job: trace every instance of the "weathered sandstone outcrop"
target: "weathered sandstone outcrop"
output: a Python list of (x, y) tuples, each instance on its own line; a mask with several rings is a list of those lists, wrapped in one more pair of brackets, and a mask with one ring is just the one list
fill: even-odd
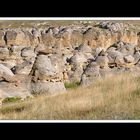
[(44, 93), (49, 94), (62, 93), (66, 91), (64, 84), (74, 82), (78, 82), (82, 85), (88, 85), (92, 83), (96, 82), (96, 80), (105, 76), (113, 75), (123, 71), (139, 71), (140, 67), (140, 48), (139, 50), (140, 39), (139, 34), (136, 29), (133, 29), (126, 25), (122, 23), (110, 22), (101, 22), (97, 25), (93, 26), (82, 25), (75, 25), (52, 27), (47, 27), (42, 29), (34, 28), (27, 28), (5, 29), (0, 29), (0, 98), (3, 98), (17, 96), (24, 98), (33, 94), (39, 94)]

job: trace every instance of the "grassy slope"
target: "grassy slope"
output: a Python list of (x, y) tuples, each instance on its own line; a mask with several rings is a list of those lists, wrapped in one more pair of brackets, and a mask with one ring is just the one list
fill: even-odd
[(75, 119), (73, 120), (85, 119), (83, 120), (92, 119), (140, 119), (140, 85), (139, 87), (140, 82), (140, 78), (130, 74), (121, 75), (107, 78), (103, 80), (98, 81), (95, 85), (92, 85), (86, 88), (82, 87), (71, 89), (65, 94), (58, 95), (51, 97), (44, 96), (42, 95), (37, 97), (33, 99), (29, 99), (25, 101), (5, 104), (0, 110), (0, 119), (36, 119), (55, 120), (53, 119), (62, 120), (70, 120)]

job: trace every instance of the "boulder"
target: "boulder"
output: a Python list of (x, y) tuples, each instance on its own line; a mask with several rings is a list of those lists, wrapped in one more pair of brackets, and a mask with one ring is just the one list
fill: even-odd
[(17, 59), (21, 57), (21, 51), (24, 47), (25, 49), (25, 46), (11, 46), (10, 49), (10, 54), (12, 58)]
[(86, 69), (82, 75), (80, 85), (85, 86), (87, 86), (96, 82), (96, 80), (100, 78), (100, 71), (99, 73), (100, 67), (97, 63), (93, 62), (89, 64)]
[(55, 45), (56, 39), (53, 35), (53, 33), (51, 29), (50, 30), (46, 32), (41, 34), (41, 39), (43, 44), (48, 47), (51, 47)]
[(0, 77), (7, 81), (11, 81), (11, 80), (14, 76), (14, 75), (11, 70), (2, 64), (0, 64)]
[(29, 75), (31, 71), (33, 66), (33, 62), (31, 61), (25, 61), (22, 63), (17, 65), (10, 69), (12, 70), (14, 74), (22, 74)]
[(101, 68), (108, 68), (108, 66), (109, 60), (107, 56), (98, 56), (95, 60), (95, 61), (100, 67)]
[(125, 65), (124, 57), (121, 55), (120, 55), (116, 57), (115, 62), (118, 68), (119, 67), (124, 67)]
[(75, 54), (71, 57), (69, 61), (68, 61), (71, 67), (70, 71), (68, 71), (68, 75), (70, 82), (80, 82), (81, 78), (81, 76), (83, 72), (84, 67), (87, 65), (87, 61), (88, 61), (84, 54), (81, 52), (75, 52)]
[(21, 50), (21, 56), (27, 59), (31, 58), (36, 57), (36, 53), (35, 55), (34, 50), (28, 47), (29, 48), (25, 48)]
[(81, 45), (75, 49), (77, 50), (82, 53), (83, 53), (86, 59), (89, 60), (93, 60), (94, 58), (93, 53), (92, 55), (93, 52), (91, 47), (87, 45), (81, 44), (83, 45)]
[[(23, 30), (24, 34), (25, 34), (25, 38), (27, 43), (26, 46), (34, 48), (35, 47), (40, 43), (41, 43), (41, 37), (36, 37), (36, 34), (35, 37), (33, 31), (32, 33), (32, 28), (31, 30)], [(41, 35), (40, 34), (40, 36), (41, 36)], [(28, 44), (28, 45), (27, 46), (27, 44)]]
[(124, 29), (124, 24), (122, 23), (118, 23), (107, 21), (102, 21), (104, 22), (100, 22), (99, 25), (100, 28), (108, 29), (113, 32), (115, 32), (120, 31)]
[(9, 52), (8, 48), (3, 46), (4, 47), (0, 47), (0, 58), (1, 60), (5, 60), (9, 58)]
[(35, 47), (35, 52), (39, 54), (47, 54), (52, 53), (52, 47), (51, 46), (47, 46), (43, 44), (38, 44), (36, 48)]
[(103, 49), (104, 48), (99, 47), (94, 49), (93, 50), (92, 55), (93, 55), (95, 59), (96, 59), (99, 54), (100, 54)]
[(83, 43), (83, 35), (80, 31), (76, 30), (73, 30), (70, 37), (70, 43), (73, 48), (75, 48), (79, 46)]
[(26, 40), (26, 35), (24, 34), (25, 33), (20, 30), (10, 30), (6, 32), (6, 44), (9, 46), (15, 46), (13, 45), (18, 46), (27, 46), (31, 45), (29, 43), (31, 42), (28, 42), (27, 38)]
[(123, 54), (121, 52), (117, 51), (108, 51), (108, 55), (107, 56), (109, 60), (109, 64), (114, 64), (115, 62), (116, 57), (123, 57)]
[(55, 77), (56, 73), (55, 67), (53, 66), (49, 57), (45, 55), (39, 55), (36, 60), (36, 61), (34, 65), (34, 69), (33, 67), (35, 76), (36, 77), (41, 80), (41, 79), (46, 80), (44, 79), (48, 79), (48, 80), (52, 78), (50, 77)]
[(134, 58), (134, 63), (137, 64), (139, 62), (140, 58), (140, 52), (138, 51), (137, 50), (133, 56)]
[(86, 53), (92, 53), (92, 48), (90, 46), (83, 44), (80, 45), (80, 46), (75, 49), (79, 51), (79, 52)]
[(117, 49), (119, 51), (125, 55), (133, 55), (134, 53), (134, 45), (132, 45), (128, 43), (124, 45)]
[(134, 61), (134, 57), (130, 56), (132, 55), (128, 55), (124, 57), (124, 61), (127, 63), (133, 63)]
[(10, 59), (6, 60), (2, 61), (4, 60), (0, 60), (0, 64), (2, 64), (8, 68), (11, 69), (15, 66), (17, 65), (17, 61), (13, 59)]
[(76, 82), (80, 82), (81, 78), (82, 75), (84, 71), (82, 66), (74, 66), (70, 69), (72, 70), (67, 72), (68, 78), (67, 82), (68, 81), (70, 83)]
[(57, 94), (60, 93), (58, 94), (66, 92), (66, 90), (63, 82), (56, 82), (42, 81), (38, 81), (34, 83), (32, 83), (31, 90), (32, 88), (32, 93), (35, 94), (44, 94), (51, 95), (49, 94), (53, 95)]
[(6, 44), (6, 42), (4, 36), (5, 35), (4, 31), (0, 30), (0, 46), (5, 46)]
[(12, 78), (15, 79), (11, 82), (6, 82), (4, 81), (0, 82), (0, 98), (8, 98), (13, 97), (26, 98), (27, 96), (31, 96), (31, 92), (30, 81), (29, 77), (25, 77), (24, 75), (16, 75), (16, 76)]
[(10, 84), (6, 82), (2, 82), (4, 83), (0, 83), (0, 98), (9, 98), (13, 97), (26, 98), (27, 96), (31, 96), (31, 92), (27, 89), (23, 87), (16, 87), (14, 84), (10, 83)]
[(62, 73), (64, 71), (65, 67), (65, 61), (64, 63), (63, 58), (61, 54), (53, 54), (49, 56), (49, 58), (51, 62), (51, 63), (54, 67), (56, 71), (56, 73)]
[(82, 64), (86, 62), (87, 62), (87, 60), (84, 55), (83, 53), (79, 52), (75, 52), (75, 53), (70, 59), (70, 64)]

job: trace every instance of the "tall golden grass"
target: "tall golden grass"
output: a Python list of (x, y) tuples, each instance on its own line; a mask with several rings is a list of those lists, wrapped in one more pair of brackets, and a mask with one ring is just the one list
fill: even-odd
[(96, 84), (85, 87), (80, 87), (68, 90), (67, 93), (54, 96), (50, 96), (41, 95), (32, 99), (28, 99), (24, 101), (20, 102), (10, 103), (4, 104), (0, 111), (0, 119), (8, 119), (13, 120), (17, 119), (28, 120), (81, 120), (94, 120), (103, 119), (107, 120), (109, 119), (113, 120), (118, 119), (140, 119), (140, 79), (139, 75), (133, 74), (123, 74), (111, 77), (110, 77), (97, 81)]

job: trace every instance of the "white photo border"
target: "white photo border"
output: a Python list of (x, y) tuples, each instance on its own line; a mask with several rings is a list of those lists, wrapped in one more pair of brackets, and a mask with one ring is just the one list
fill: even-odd
[[(34, 20), (32, 21), (39, 20), (49, 20), (53, 21), (58, 20), (70, 20), (74, 21), (74, 20), (78, 21), (83, 20), (112, 20), (140, 20), (140, 17), (0, 17), (0, 21), (2, 20), (6, 21), (7, 20), (25, 20), (23, 21), (28, 20)], [(140, 123), (140, 120), (0, 120), (0, 123)]]

